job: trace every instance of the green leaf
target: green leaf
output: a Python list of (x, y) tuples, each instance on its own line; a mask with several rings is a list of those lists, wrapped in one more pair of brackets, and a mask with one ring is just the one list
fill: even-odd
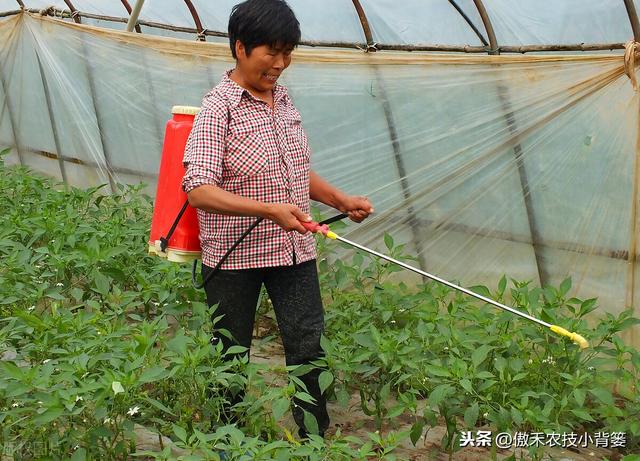
[(43, 425), (49, 423), (53, 421), (59, 417), (64, 414), (64, 409), (59, 407), (53, 407), (48, 409), (43, 413), (34, 417), (31, 421), (37, 426)]
[(569, 291), (572, 285), (571, 277), (567, 277), (561, 282), (560, 287), (560, 292), (562, 296), (566, 295)]
[(410, 439), (415, 447), (422, 434), (424, 427), (424, 422), (420, 421), (418, 421), (412, 425), (410, 432)]
[(71, 461), (85, 461), (87, 458), (87, 453), (85, 448), (78, 448), (74, 453), (72, 457), (71, 456)]
[(166, 413), (176, 416), (174, 412), (163, 404), (157, 400), (149, 397), (145, 396), (145, 400), (150, 404), (155, 407)]
[(272, 405), (272, 411), (275, 421), (279, 421), (290, 406), (290, 402), (288, 398), (283, 397), (275, 400)]
[(582, 317), (593, 311), (598, 308), (597, 303), (597, 298), (592, 298), (584, 301), (582, 303), (580, 307), (579, 316)]
[(238, 345), (232, 345), (234, 346), (229, 347), (225, 354), (226, 355), (230, 355), (246, 353), (248, 349), (246, 347)]
[(148, 383), (157, 381), (164, 378), (168, 372), (164, 368), (158, 367), (152, 367), (154, 368), (147, 369), (141, 374), (138, 380), (141, 383)]
[(394, 241), (391, 235), (385, 232), (384, 237), (384, 242), (386, 247), (390, 250), (392, 250), (394, 246)]
[(175, 424), (172, 424), (173, 431), (174, 433), (182, 442), (187, 443), (187, 433), (185, 429)]
[(491, 293), (489, 289), (485, 286), (481, 285), (477, 285), (475, 286), (469, 287), (469, 290), (475, 293), (488, 298), (491, 298)]
[(94, 290), (100, 294), (104, 296), (108, 296), (110, 289), (110, 281), (108, 277), (107, 277), (97, 270), (95, 271), (94, 280), (95, 286)]
[(451, 376), (451, 374), (449, 370), (441, 366), (433, 365), (426, 365), (425, 367), (428, 374), (435, 376), (443, 377), (447, 377)]
[(460, 385), (468, 392), (472, 392), (473, 390), (472, 384), (470, 380), (466, 378), (465, 378), (461, 380), (460, 381)]
[(612, 395), (611, 392), (606, 389), (602, 388), (593, 388), (595, 389), (590, 389), (589, 393), (590, 392), (595, 396), (603, 403), (607, 405), (613, 406), (614, 404), (614, 400)]
[(486, 358), (488, 353), (494, 348), (490, 346), (485, 344), (475, 349), (471, 356), (472, 362), (476, 369)]
[(583, 406), (585, 400), (586, 394), (585, 390), (579, 388), (575, 388), (577, 389), (574, 389), (573, 394), (578, 405), (581, 407)]
[(297, 392), (294, 397), (304, 402), (312, 404), (315, 404), (315, 400), (312, 396), (305, 392)]
[(433, 406), (438, 406), (444, 399), (450, 392), (451, 394), (452, 389), (451, 385), (447, 384), (441, 384), (435, 388), (429, 395), (428, 399), (429, 403)]
[(479, 414), (479, 406), (476, 401), (472, 406), (468, 407), (464, 414), (464, 420), (468, 428), (474, 427), (477, 421)]
[(499, 372), (503, 372), (506, 368), (507, 362), (503, 357), (499, 356), (500, 357), (496, 357), (496, 359), (494, 362), (495, 369)]
[(124, 393), (125, 391), (122, 385), (119, 381), (113, 381), (111, 386), (114, 393), (114, 395), (116, 395), (120, 393)]
[(584, 420), (588, 421), (595, 422), (595, 421), (589, 413), (583, 409), (571, 409), (570, 411), (575, 415), (581, 419)]
[(318, 434), (319, 430), (317, 421), (314, 415), (313, 415), (309, 412), (303, 409), (304, 413), (304, 418), (303, 416), (304, 425), (307, 430), (310, 434)]
[(507, 281), (506, 277), (507, 276), (503, 275), (500, 280), (498, 284), (498, 293), (502, 295), (505, 292)]
[(333, 376), (331, 372), (325, 370), (320, 374), (318, 379), (320, 391), (322, 393), (324, 393), (329, 386), (330, 386), (333, 381)]
[(495, 377), (496, 376), (492, 373), (488, 371), (482, 371), (476, 375), (476, 378), (481, 379), (490, 379)]
[(341, 407), (346, 408), (350, 400), (350, 395), (345, 389), (341, 389), (336, 392), (336, 397), (338, 402)]
[(0, 365), (7, 375), (17, 380), (22, 380), (24, 376), (21, 368), (17, 366), (11, 362), (0, 362)]

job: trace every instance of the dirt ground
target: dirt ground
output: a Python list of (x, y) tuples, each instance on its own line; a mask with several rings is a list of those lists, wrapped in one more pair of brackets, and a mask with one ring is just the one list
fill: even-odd
[[(442, 461), (451, 459), (458, 461), (483, 461), (492, 459), (490, 448), (466, 447), (455, 453), (451, 458), (441, 450), (441, 441), (446, 431), (445, 426), (437, 426), (432, 428), (420, 439), (415, 447), (408, 439), (394, 452), (399, 460), (414, 461), (432, 460)], [(347, 407), (343, 407), (334, 402), (328, 403), (328, 409), (332, 422), (327, 435), (331, 436), (338, 427), (343, 435), (351, 435), (356, 436), (363, 440), (368, 440), (366, 433), (375, 431), (376, 427), (372, 418), (364, 414), (360, 408), (358, 395), (353, 394)], [(280, 343), (276, 340), (261, 344), (254, 340), (251, 357), (252, 362), (266, 364), (272, 366), (274, 382), (286, 383), (286, 378), (283, 372), (285, 366), (283, 349)], [(569, 449), (549, 447), (545, 451), (546, 455), (544, 459), (560, 461), (589, 461), (607, 459), (614, 461), (620, 459), (620, 455), (612, 450), (591, 446), (587, 448)], [(520, 449), (498, 450), (495, 457), (500, 461), (512, 455), (515, 451), (516, 459), (527, 459), (527, 452)], [(408, 419), (404, 421), (400, 418), (395, 418), (394, 431), (410, 430), (411, 423)], [(284, 421), (284, 425), (294, 433), (295, 423), (291, 418)]]

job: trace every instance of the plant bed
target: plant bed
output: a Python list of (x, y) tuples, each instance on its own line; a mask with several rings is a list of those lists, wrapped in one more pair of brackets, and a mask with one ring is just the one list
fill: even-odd
[[(590, 319), (598, 301), (572, 298), (570, 279), (555, 287), (536, 288), (527, 283), (503, 278), (494, 289), (475, 287), (478, 291), (586, 335), (594, 347), (582, 352), (566, 340), (432, 283), (410, 286), (393, 281), (393, 267), (357, 254), (347, 263), (332, 258), (327, 243), (319, 239), (321, 284), (327, 312), (323, 385), (329, 395), (334, 427), (326, 441), (316, 438), (302, 444), (294, 438), (289, 406), (293, 396), (305, 398), (304, 390), (287, 373), (274, 332), (267, 299), (263, 304), (252, 364), (241, 358), (230, 362), (209, 344), (212, 311), (203, 303), (204, 295), (190, 286), (190, 268), (145, 255), (152, 203), (137, 187), (124, 186), (118, 195), (102, 195), (99, 188), (66, 191), (61, 185), (21, 168), (0, 168), (0, 259), (0, 444), (4, 455), (19, 459), (45, 458), (100, 459), (171, 459), (171, 447), (161, 450), (136, 448), (139, 427), (170, 438), (186, 459), (217, 459), (220, 451), (228, 452), (230, 459), (395, 459), (508, 459), (511, 452), (459, 446), (464, 431), (523, 432), (626, 432), (627, 447), (619, 450), (558, 453), (557, 449), (525, 450), (525, 459), (591, 456), (619, 457), (637, 452), (640, 434), (639, 353), (621, 341), (618, 334), (638, 322), (627, 312)], [(218, 424), (229, 387), (248, 386), (247, 398), (236, 408), (243, 424), (226, 426)], [(404, 258), (403, 249), (386, 236), (389, 253)]]

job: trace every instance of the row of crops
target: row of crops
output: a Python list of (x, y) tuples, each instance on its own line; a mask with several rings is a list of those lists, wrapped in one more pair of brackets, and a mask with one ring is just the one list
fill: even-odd
[[(583, 333), (594, 347), (581, 351), (575, 345), (526, 322), (430, 282), (411, 287), (393, 279), (398, 268), (357, 253), (346, 262), (332, 254), (336, 244), (318, 240), (321, 281), (326, 310), (325, 357), (320, 382), (333, 404), (347, 406), (355, 402), (372, 426), (363, 436), (337, 430), (324, 440), (316, 436), (299, 442), (286, 427), (292, 397), (310, 399), (297, 375), (306, 371), (248, 362), (241, 354), (230, 361), (209, 343), (212, 311), (204, 302), (204, 294), (191, 286), (190, 269), (145, 255), (152, 201), (140, 193), (141, 187), (122, 186), (119, 194), (105, 195), (100, 188), (66, 190), (64, 186), (20, 168), (0, 166), (0, 453), (15, 459), (130, 459), (131, 455), (151, 459), (175, 459), (177, 446), (185, 459), (241, 459), (404, 459), (396, 453), (401, 444), (420, 444), (430, 427), (445, 426), (440, 449), (452, 455), (461, 449), (460, 435), (468, 430), (625, 433), (626, 441), (615, 451), (627, 456), (640, 451), (640, 353), (624, 344), (619, 333), (639, 322), (629, 311), (595, 317), (598, 300), (573, 298), (570, 278), (557, 287), (540, 288), (504, 276), (495, 287), (474, 287), (478, 292), (513, 305), (547, 321)], [(219, 423), (229, 387), (246, 386), (249, 391), (235, 409), (239, 422), (231, 426)], [(155, 450), (141, 450), (138, 438), (141, 427), (172, 444)], [(388, 234), (385, 251), (397, 258), (409, 258)], [(530, 446), (527, 455), (537, 460), (544, 456), (544, 447)]]

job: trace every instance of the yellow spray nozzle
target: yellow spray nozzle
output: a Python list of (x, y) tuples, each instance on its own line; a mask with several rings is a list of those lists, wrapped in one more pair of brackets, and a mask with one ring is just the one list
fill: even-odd
[(325, 235), (326, 237), (331, 239), (336, 240), (338, 236), (332, 231), (327, 231), (327, 233)]
[(551, 325), (550, 327), (551, 331), (566, 337), (573, 341), (575, 343), (582, 349), (588, 348), (589, 344), (587, 340), (583, 337), (575, 332), (571, 332), (557, 325)]

